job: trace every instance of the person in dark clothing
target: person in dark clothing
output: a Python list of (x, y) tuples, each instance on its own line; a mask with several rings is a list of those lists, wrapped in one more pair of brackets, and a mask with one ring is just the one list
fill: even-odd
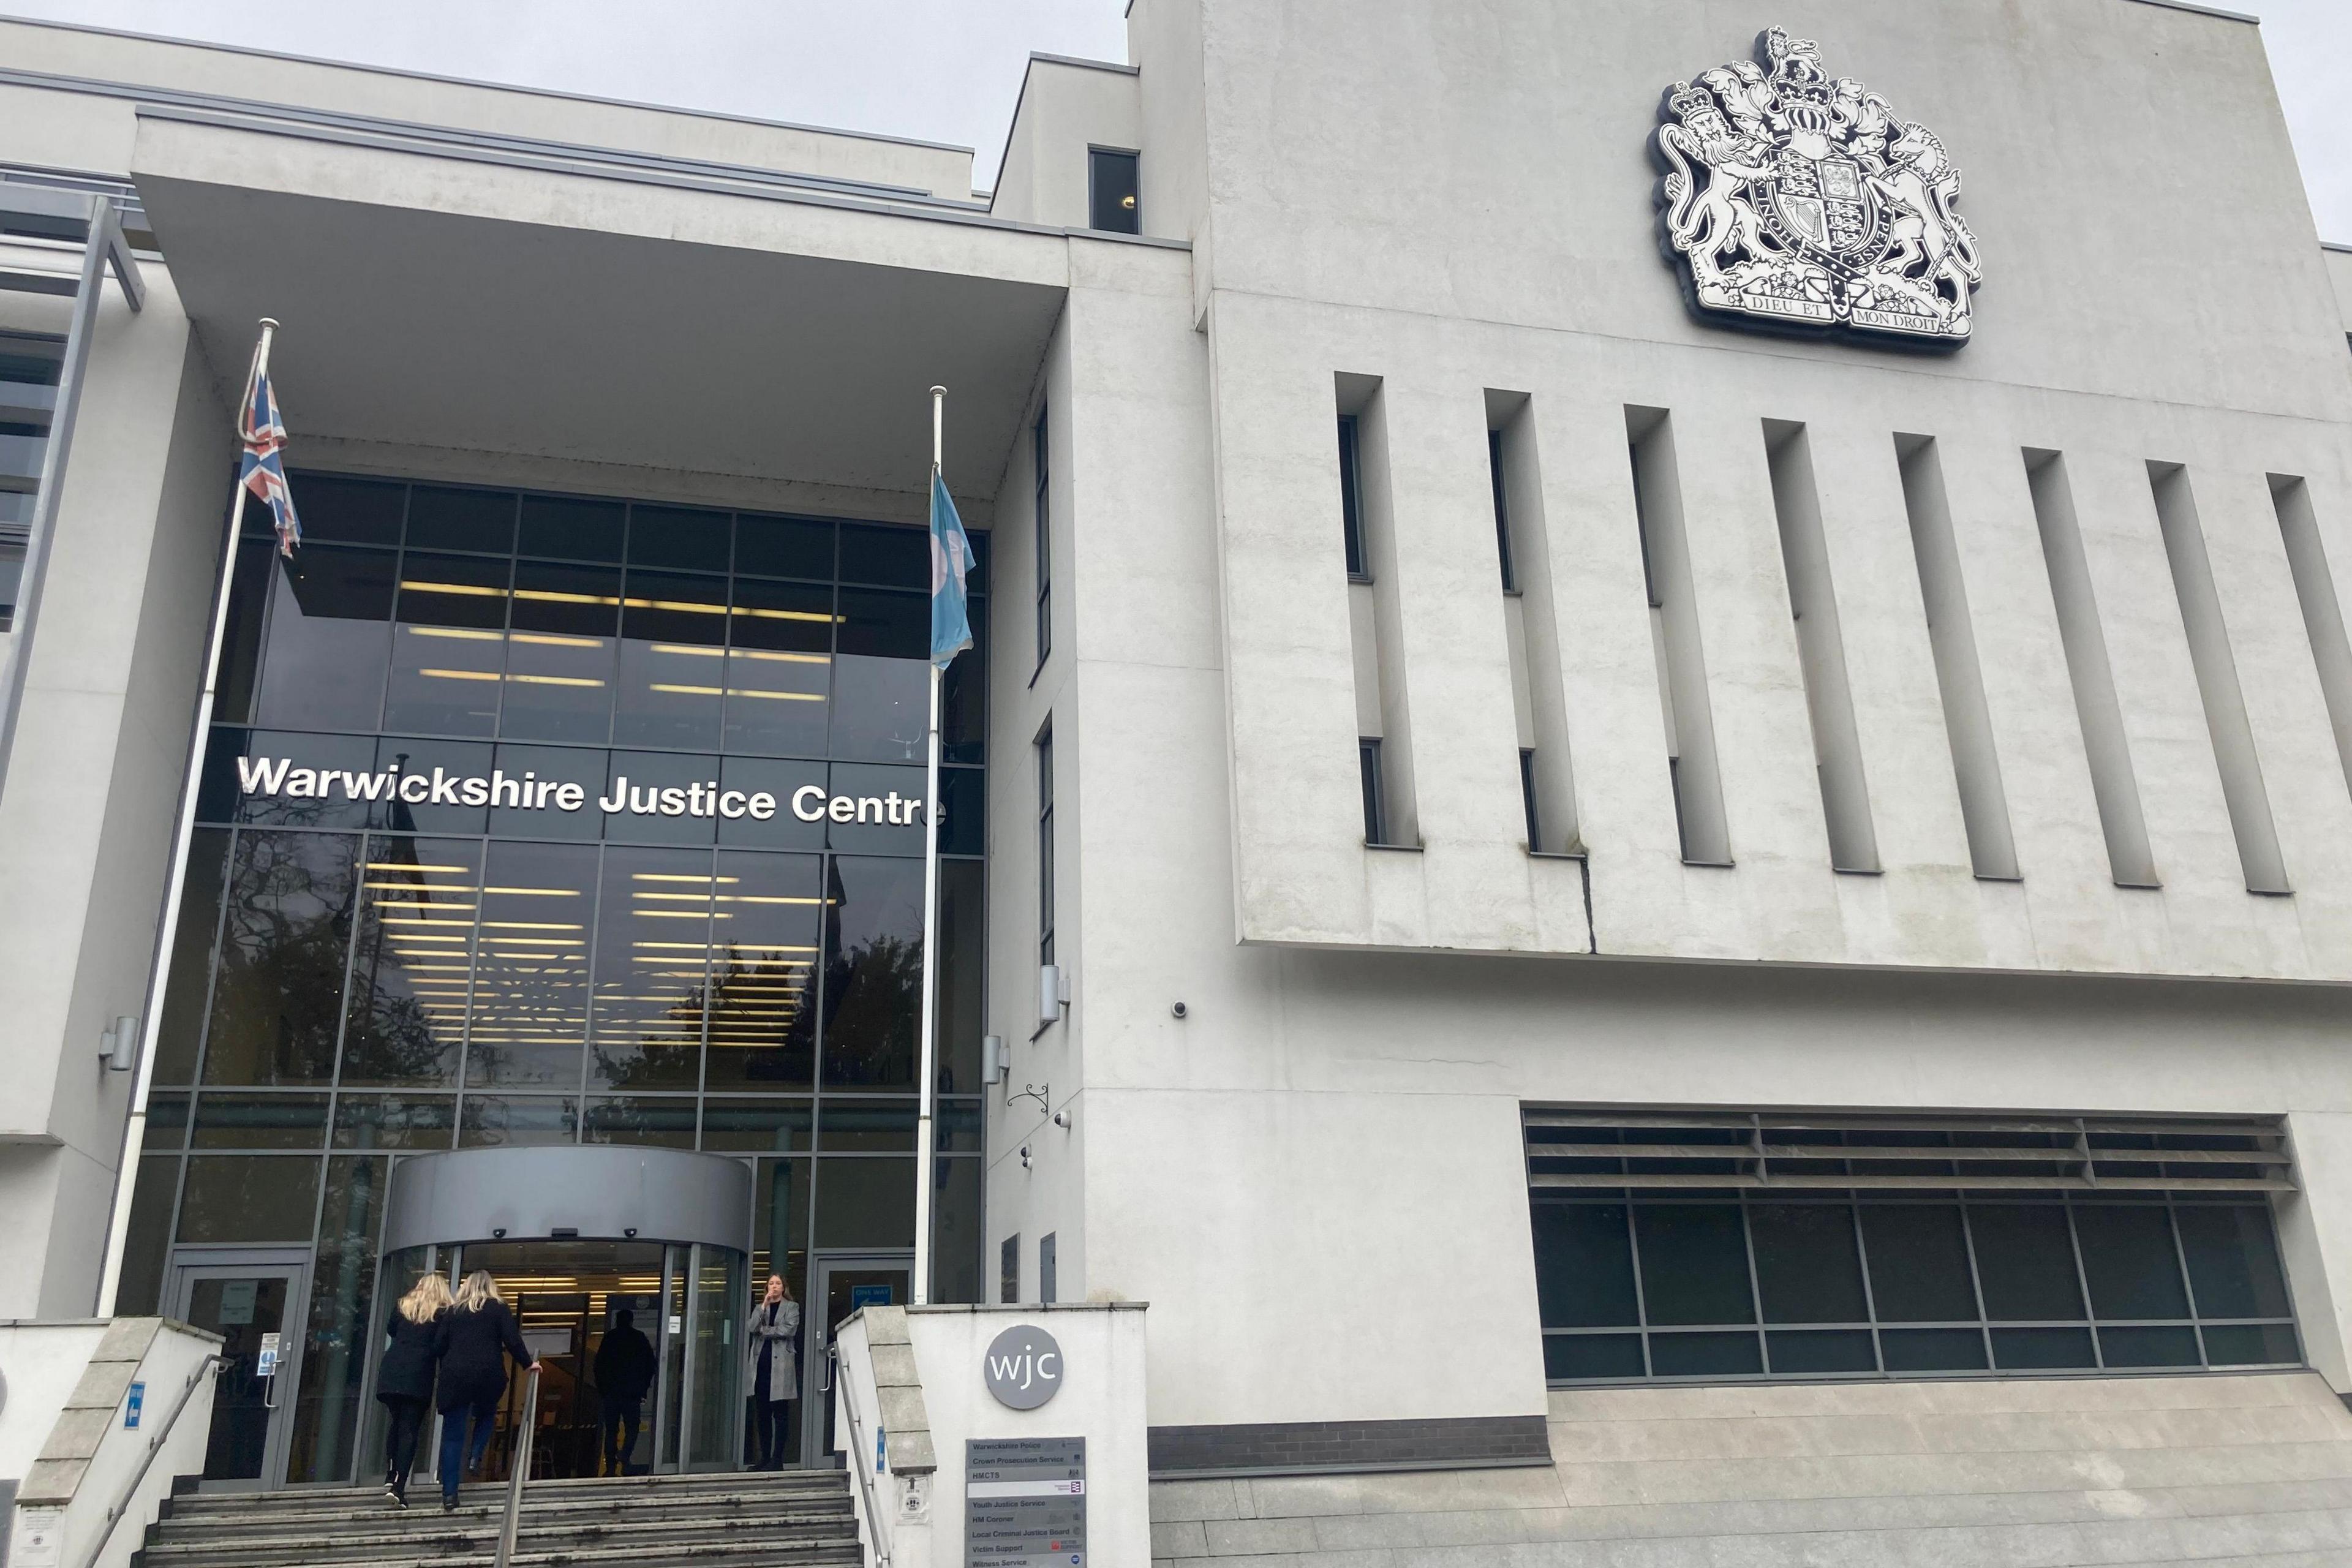
[(436, 1325), (435, 1351), (440, 1365), (437, 1407), (444, 1419), (439, 1464), (445, 1512), (457, 1507), (461, 1471), (478, 1473), (487, 1452), (498, 1405), (506, 1391), (508, 1374), (501, 1353), (527, 1371), (539, 1365), (523, 1340), (514, 1316), (488, 1270), (478, 1270), (467, 1277)]
[(396, 1507), (406, 1507), (404, 1495), (426, 1410), (430, 1408), (436, 1378), (436, 1346), (438, 1321), (453, 1302), (446, 1279), (435, 1272), (425, 1276), (397, 1302), (385, 1329), (389, 1342), (378, 1367), (376, 1397), (388, 1407), (390, 1422), (387, 1442), (387, 1498)]
[(611, 1476), (625, 1475), (627, 1456), (633, 1452), (639, 1435), (643, 1401), (652, 1384), (657, 1364), (656, 1353), (646, 1335), (634, 1327), (634, 1311), (624, 1308), (616, 1312), (614, 1326), (606, 1331), (593, 1361), (594, 1375), (600, 1400), (604, 1474)]

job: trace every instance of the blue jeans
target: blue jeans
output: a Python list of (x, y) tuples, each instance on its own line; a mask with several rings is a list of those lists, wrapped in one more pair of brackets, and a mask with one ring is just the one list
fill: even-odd
[[(483, 1461), (492, 1433), (497, 1404), (495, 1400), (444, 1413), (439, 1458), (439, 1477), (445, 1498), (455, 1499), (458, 1494), (461, 1471), (478, 1469)], [(470, 1442), (467, 1428), (471, 1425)]]

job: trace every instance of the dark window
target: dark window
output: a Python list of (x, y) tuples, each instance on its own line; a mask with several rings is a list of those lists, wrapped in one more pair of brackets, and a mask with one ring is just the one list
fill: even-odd
[(1764, 1322), (1783, 1324), (1865, 1322), (1869, 1318), (1852, 1212), (1843, 1205), (1756, 1204), (1749, 1206), (1748, 1217)]
[(835, 524), (827, 520), (774, 517), (746, 513), (737, 517), (735, 569), (738, 574), (831, 582), (835, 575)]
[(1518, 750), (1519, 775), (1522, 790), (1528, 847), (1531, 850), (1540, 849), (1541, 842), (1535, 772), (1535, 752), (1528, 747)]
[(205, 1051), (204, 1082), (228, 1085), (324, 1085), (331, 1080), (358, 864), (358, 839), (346, 835), (247, 830), (237, 835)]
[(1362, 526), (1359, 457), (1359, 422), (1355, 416), (1340, 416), (1338, 422), (1338, 435), (1345, 569), (1350, 580), (1370, 580)]
[(1491, 481), (1502, 589), (1507, 593), (1516, 593), (1518, 589), (1512, 549), (1503, 465), (1502, 432), (1490, 429), (1488, 437)]
[(1000, 1247), (999, 1297), (1001, 1304), (1015, 1304), (1019, 1302), (1019, 1268), (1020, 1238), (1017, 1234), (1004, 1237)]
[(731, 520), (728, 513), (693, 509), (637, 504), (630, 507), (626, 558), (629, 564), (722, 574), (730, 568)]
[(1379, 846), (1387, 843), (1381, 763), (1381, 740), (1372, 737), (1362, 737), (1358, 741), (1365, 842), (1369, 845)]
[(528, 495), (521, 498), (519, 550), (522, 555), (605, 563), (620, 563), (626, 530), (626, 508), (623, 502), (579, 498)]
[(825, 914), (822, 1081), (828, 1086), (912, 1090), (915, 1085), (921, 967), (923, 863), (919, 859), (836, 856), (829, 858)]
[(1755, 1310), (1740, 1210), (1734, 1205), (1649, 1205), (1635, 1208), (1637, 1244), (1640, 1249), (1642, 1283), (1648, 1319), (1654, 1324), (1753, 1323)]
[(507, 554), (514, 551), (518, 499), (514, 492), (415, 486), (410, 494), (406, 544), (412, 549)]
[(1622, 1204), (1538, 1204), (1534, 1210), (1539, 1312), (1544, 1327), (1606, 1327), (1639, 1321), (1626, 1210)]
[(267, 726), (289, 729), (374, 731), (381, 714), (395, 582), (395, 558), (393, 552), (306, 543), (292, 560), (276, 557), (257, 717)]
[(1053, 738), (1050, 720), (1034, 742), (1038, 798), (1037, 831), (1040, 964), (1052, 964), (1055, 961), (1055, 858)]
[(1034, 480), (1034, 528), (1036, 567), (1036, 663), (1042, 667), (1051, 650), (1051, 575), (1050, 472), (1046, 411), (1041, 407), (1033, 430)]
[(1096, 230), (1133, 235), (1139, 232), (1138, 173), (1139, 156), (1135, 152), (1097, 148), (1089, 149), (1089, 226)]
[[(2302, 1359), (2267, 1207), (2189, 1194), (1975, 1200), (1953, 1193), (1917, 1202), (1864, 1195), (1716, 1197), (1662, 1191), (1570, 1194), (1554, 1185), (1531, 1193), (1536, 1275), (1548, 1377), (1556, 1382), (1677, 1378), (1864, 1376), (2294, 1365)], [(1596, 1145), (1529, 1146), (1536, 1159), (1598, 1167)], [(1644, 1139), (1681, 1142), (1670, 1130), (1653, 1129)]]

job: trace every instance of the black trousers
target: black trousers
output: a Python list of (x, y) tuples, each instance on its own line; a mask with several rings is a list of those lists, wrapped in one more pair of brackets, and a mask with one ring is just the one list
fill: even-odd
[(387, 1485), (404, 1495), (428, 1407), (427, 1400), (404, 1396), (387, 1396), (383, 1400), (390, 1413), (390, 1427), (387, 1437)]
[(627, 1457), (633, 1452), (639, 1436), (642, 1415), (642, 1398), (627, 1400), (606, 1398), (602, 1405), (605, 1470), (608, 1475), (623, 1475)]

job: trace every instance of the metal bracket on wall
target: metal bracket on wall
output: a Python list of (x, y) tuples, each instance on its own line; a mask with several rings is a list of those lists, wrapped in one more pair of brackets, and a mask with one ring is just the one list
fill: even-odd
[(1012, 1102), (1024, 1099), (1035, 1099), (1040, 1105), (1041, 1112), (1050, 1111), (1050, 1084), (1027, 1085), (1018, 1093), (1008, 1093), (1006, 1104), (1008, 1110)]

